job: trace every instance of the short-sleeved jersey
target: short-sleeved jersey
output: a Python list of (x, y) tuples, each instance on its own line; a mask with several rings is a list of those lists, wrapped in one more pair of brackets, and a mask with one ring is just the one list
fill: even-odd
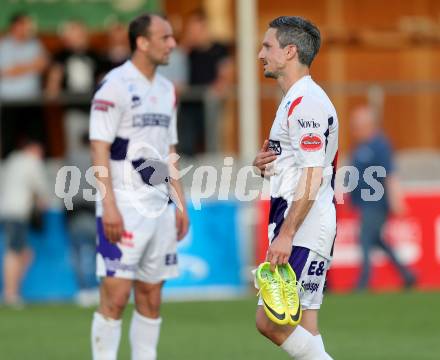
[[(110, 158), (110, 167), (112, 182), (116, 198), (118, 204), (135, 203), (141, 210), (150, 209), (160, 209), (169, 199), (168, 181), (169, 183), (168, 166), (169, 146), (177, 144), (176, 113), (176, 99), (174, 87), (170, 81), (156, 73), (153, 80), (149, 81), (134, 65), (130, 60), (107, 74), (94, 96), (91, 108), (90, 123), (90, 139), (103, 141), (111, 143)], [(97, 206), (97, 215), (101, 214), (101, 207), (98, 201)]]
[(303, 168), (320, 167), (324, 168), (324, 177), (316, 200), (296, 234), (293, 240), (293, 246), (302, 246), (315, 251), (326, 258), (330, 258), (336, 229), (336, 224), (334, 198), (334, 180), (336, 168), (338, 141), (338, 121), (335, 109), (325, 92), (314, 82), (310, 76), (305, 76), (292, 85), (282, 100), (270, 132), (269, 148), (276, 152), (277, 158), (272, 164), (272, 175), (270, 179), (271, 207), (269, 223), (272, 228), (274, 237), (278, 234), (282, 224), (293, 201), (301, 195), (295, 193)]

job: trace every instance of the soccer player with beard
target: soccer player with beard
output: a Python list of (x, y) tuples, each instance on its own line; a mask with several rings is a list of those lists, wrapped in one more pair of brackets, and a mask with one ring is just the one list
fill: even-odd
[[(93, 165), (102, 170), (96, 175), (102, 200), (97, 202), (97, 274), (101, 279), (99, 308), (94, 314), (92, 326), (92, 351), (94, 360), (116, 360), (121, 334), (122, 313), (134, 288), (135, 307), (130, 327), (131, 359), (136, 360), (156, 359), (161, 322), (160, 314), (161, 290), (165, 280), (177, 276), (177, 241), (183, 238), (188, 229), (188, 219), (181, 188), (177, 180), (169, 175), (170, 154), (174, 153), (177, 142), (175, 92), (172, 83), (156, 72), (157, 66), (167, 64), (170, 53), (176, 45), (169, 22), (157, 15), (144, 14), (134, 19), (129, 26), (129, 39), (132, 52), (131, 59), (107, 74), (93, 99), (90, 120), (90, 134)], [(171, 196), (178, 206), (168, 204)]]
[[(300, 17), (282, 16), (272, 21), (265, 35), (259, 57), (264, 66), (264, 76), (276, 79), (284, 95), (275, 117), (269, 136), (253, 162), (263, 176), (270, 177), (271, 202), (268, 229), (270, 244), (267, 255), (271, 271), (275, 274), (286, 264), (290, 264), (295, 273), (299, 286), (292, 289), (285, 289), (282, 284), (273, 303), (282, 302), (287, 290), (299, 297), (302, 310), (302, 318), (300, 324), (281, 325), (271, 321), (265, 311), (269, 305), (261, 296), (256, 316), (256, 326), (261, 333), (297, 360), (332, 359), (325, 351), (318, 325), (318, 312), (322, 303), (326, 274), (330, 264), (336, 232), (336, 216), (334, 200), (334, 180), (336, 168), (338, 140), (338, 118), (334, 107), (325, 92), (314, 82), (309, 74), (311, 64), (320, 49), (320, 32), (316, 26)], [(281, 322), (289, 315), (288, 311), (279, 314), (271, 307), (270, 312)], [(274, 276), (274, 280), (282, 278)]]

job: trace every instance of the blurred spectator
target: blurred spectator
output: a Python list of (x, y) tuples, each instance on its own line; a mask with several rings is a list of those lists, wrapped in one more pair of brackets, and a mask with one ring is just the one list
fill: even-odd
[(218, 80), (219, 69), (224, 61), (229, 58), (229, 52), (226, 46), (217, 42), (212, 39), (206, 14), (202, 10), (198, 10), (190, 14), (182, 41), (184, 45), (189, 51), (190, 77), (190, 85), (214, 85)]
[[(379, 128), (378, 120), (372, 108), (365, 106), (354, 109), (351, 120), (351, 130), (356, 146), (352, 154), (352, 164), (359, 172), (359, 181), (357, 187), (351, 194), (352, 203), (360, 212), (360, 234), (359, 238), (363, 256), (363, 266), (356, 290), (363, 290), (367, 288), (370, 277), (371, 264), (370, 251), (373, 247), (378, 247), (384, 251), (398, 270), (404, 281), (405, 287), (411, 287), (415, 281), (415, 277), (398, 259), (392, 249), (383, 238), (383, 228), (390, 213), (401, 215), (405, 212), (405, 208), (395, 171), (392, 150), (388, 140)], [(360, 189), (370, 189), (364, 178), (365, 170), (371, 166), (379, 166), (384, 168), (386, 172), (386, 177), (381, 177), (373, 172), (374, 179), (383, 185), (384, 195), (377, 201), (368, 201), (362, 193)]]
[(159, 65), (158, 72), (173, 82), (176, 90), (177, 97), (180, 98), (180, 96), (186, 89), (189, 82), (189, 70), (188, 49), (180, 42), (181, 38), (182, 26), (181, 17), (174, 16), (169, 18), (171, 24), (173, 29), (174, 36), (178, 41), (178, 45), (173, 50), (170, 56), (168, 65), (160, 66)]
[[(189, 71), (189, 86), (204, 86), (209, 87), (208, 92), (205, 92), (201, 95), (209, 95), (212, 102), (225, 95), (230, 77), (218, 75), (230, 72), (225, 70), (232, 68), (227, 47), (222, 44), (216, 42), (212, 40), (205, 12), (198, 10), (189, 15), (182, 41), (184, 48), (188, 49)], [(181, 152), (188, 155), (192, 155), (205, 150), (207, 144), (205, 144), (205, 133), (206, 129), (210, 130), (208, 133), (208, 142), (216, 140), (212, 137), (218, 137), (219, 119), (219, 108), (215, 105), (213, 106), (214, 110), (210, 112), (210, 119), (206, 118), (207, 109), (204, 106), (203, 101), (190, 101), (181, 105), (179, 121), (179, 132), (180, 136), (179, 147)]]
[(99, 76), (104, 75), (115, 67), (121, 65), (129, 58), (131, 54), (129, 45), (128, 40), (127, 27), (123, 24), (118, 22), (112, 24), (108, 30), (108, 42), (107, 51), (103, 59), (102, 63), (100, 67)]
[(0, 150), (3, 157), (14, 149), (20, 137), (33, 136), (44, 142), (45, 129), (41, 115), (41, 107), (33, 105), (29, 102), (41, 95), (41, 76), (47, 65), (47, 57), (42, 45), (34, 36), (35, 26), (30, 16), (24, 13), (18, 13), (11, 17), (8, 34), (0, 41), (0, 80), (1, 124), (1, 140), (2, 146)]
[(2, 178), (0, 193), (0, 215), (5, 233), (6, 249), (3, 265), (4, 302), (8, 305), (20, 305), (21, 301), (19, 294), (21, 281), (32, 259), (32, 252), (27, 244), (27, 236), (32, 214), (35, 208), (42, 209), (47, 205), (49, 193), (43, 160), (43, 147), (37, 142), (27, 141), (20, 150), (11, 153), (5, 162)]
[(63, 25), (61, 36), (64, 47), (61, 51), (54, 55), (53, 63), (48, 74), (47, 87), (47, 94), (51, 97), (58, 97), (63, 90), (69, 94), (91, 94), (95, 87), (99, 69), (99, 55), (89, 47), (89, 35), (86, 27), (81, 21), (70, 21)]
[[(95, 206), (94, 202), (86, 201), (83, 196), (83, 190), (90, 188), (90, 184), (87, 183), (84, 176), (82, 176), (78, 193), (73, 199), (73, 210), (67, 212), (67, 223), (71, 246), (72, 261), (74, 268), (79, 289), (77, 296), (77, 300), (78, 304), (86, 306), (93, 305), (98, 301), (97, 282), (95, 273), (96, 267), (95, 262), (96, 258), (95, 254), (96, 240), (96, 227)], [(79, 168), (81, 174), (85, 174), (91, 165), (91, 161), (88, 136), (87, 132), (82, 134), (81, 139), (81, 145), (67, 160), (68, 166), (75, 166)]]
[(174, 48), (170, 56), (168, 65), (158, 67), (158, 72), (173, 82), (177, 94), (180, 95), (186, 88), (188, 84), (189, 74), (189, 66), (187, 54), (185, 50), (182, 47), (178, 46)]
[(77, 21), (66, 22), (63, 26), (61, 35), (64, 47), (60, 52), (54, 55), (53, 64), (50, 69), (48, 76), (47, 87), (47, 94), (49, 97), (56, 98), (63, 92), (67, 95), (73, 96), (82, 95), (86, 97), (82, 103), (68, 105), (67, 110), (64, 114), (64, 129), (66, 144), (66, 152), (68, 156), (81, 147), (81, 136), (88, 127), (89, 98), (95, 89), (99, 74), (100, 57), (94, 50), (90, 49), (89, 42), (89, 35), (88, 30), (83, 22)]

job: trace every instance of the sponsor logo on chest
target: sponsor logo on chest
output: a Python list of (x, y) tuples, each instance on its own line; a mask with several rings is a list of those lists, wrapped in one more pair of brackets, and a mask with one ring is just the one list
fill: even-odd
[(310, 133), (302, 136), (300, 140), (300, 146), (302, 150), (309, 152), (318, 151), (322, 148), (323, 144), (323, 141), (320, 135), (315, 133)]
[(168, 128), (171, 120), (171, 116), (169, 115), (157, 113), (146, 113), (144, 114), (137, 114), (133, 116), (133, 127), (137, 127), (156, 126)]
[(309, 128), (316, 129), (320, 127), (320, 124), (317, 122), (313, 120), (310, 120), (298, 119), (298, 122), (302, 129), (303, 128)]

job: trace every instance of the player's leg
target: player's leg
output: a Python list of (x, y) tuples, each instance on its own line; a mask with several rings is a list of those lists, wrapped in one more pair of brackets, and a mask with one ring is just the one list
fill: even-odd
[(299, 280), (302, 286), (301, 301), (303, 309), (303, 313), (301, 321), (301, 325), (314, 336), (314, 339), (317, 345), (325, 352), (324, 342), (320, 332), (318, 320), (319, 310), (323, 301), (323, 296), (326, 280), (327, 272), (330, 266), (330, 261), (327, 259), (312, 251), (310, 251), (307, 262), (304, 267)]
[(155, 319), (160, 317), (161, 293), (164, 282), (163, 281), (156, 284), (152, 284), (139, 281), (135, 281), (135, 307), (138, 313), (143, 316)]
[(301, 321), (301, 325), (305, 328), (313, 335), (319, 335), (318, 318), (318, 311), (320, 310), (315, 309), (312, 309), (308, 310), (303, 310), (303, 313)]
[(100, 287), (100, 302), (98, 312), (104, 316), (104, 317), (117, 320), (122, 318), (123, 312), (128, 302), (133, 282), (132, 280), (119, 278), (106, 277), (102, 279)]
[(102, 279), (100, 287), (100, 303), (98, 311), (95, 312), (92, 323), (92, 351), (94, 360), (116, 360), (121, 336), (122, 318), (123, 311), (128, 301), (132, 285), (131, 280), (108, 277)]
[(162, 320), (160, 316), (161, 293), (163, 282), (155, 284), (151, 284), (140, 281), (135, 281), (135, 310), (132, 318), (129, 335), (132, 351), (132, 360), (152, 360), (157, 358), (157, 346), (160, 334), (160, 328)]
[(178, 276), (177, 257), (177, 235), (175, 225), (175, 206), (169, 205), (160, 216), (156, 219), (156, 223), (154, 235), (149, 239), (142, 258), (136, 275), (135, 290), (135, 299), (136, 307), (133, 314), (130, 332), (130, 338), (132, 353), (132, 360), (156, 360), (157, 348), (160, 332), (160, 328), (162, 320), (160, 316), (161, 292), (163, 284), (166, 279), (172, 278)]
[[(300, 325), (293, 327), (287, 325), (281, 326), (274, 323), (268, 319), (262, 306), (257, 306), (256, 325), (258, 330), (266, 337), (284, 350), (292, 357), (299, 360), (320, 359), (331, 359), (325, 352), (322, 345), (315, 336), (319, 334), (316, 309), (318, 309), (322, 301), (322, 292), (324, 287), (326, 271), (330, 262), (309, 249), (301, 247), (294, 247), (289, 262), (298, 277), (298, 282), (304, 286), (305, 285), (304, 291), (300, 293), (300, 297), (303, 310), (303, 318)], [(313, 307), (313, 311), (307, 310)]]
[(289, 325), (280, 325), (276, 324), (269, 319), (266, 314), (262, 305), (258, 305), (256, 313), (256, 327), (259, 332), (264, 336), (274, 343), (279, 346), (286, 340), (293, 331), (293, 327)]
[(315, 342), (319, 345), (321, 349), (325, 351), (325, 347), (324, 344), (323, 339), (320, 333), (318, 323), (318, 314), (319, 310), (317, 309), (309, 309), (307, 310), (303, 310), (303, 312), (301, 322), (301, 326), (302, 326), (314, 336)]
[(118, 244), (110, 243), (104, 233), (102, 221), (98, 217), (97, 226), (97, 274), (102, 280), (100, 287), (100, 303), (98, 311), (94, 315), (92, 329), (92, 347), (94, 360), (116, 360), (121, 333), (122, 315), (128, 301), (138, 265), (145, 247), (145, 236), (149, 236), (148, 224), (140, 229), (138, 224), (143, 222), (137, 213), (131, 209), (121, 208), (120, 211), (124, 218), (124, 224), (126, 231)]
[(294, 327), (287, 325), (278, 325), (269, 320), (264, 311), (263, 306), (258, 306), (256, 316), (256, 326), (259, 332), (270, 340), (275, 344), (279, 346), (293, 358), (297, 360), (326, 360), (331, 359), (325, 352), (312, 334), (300, 325)]

